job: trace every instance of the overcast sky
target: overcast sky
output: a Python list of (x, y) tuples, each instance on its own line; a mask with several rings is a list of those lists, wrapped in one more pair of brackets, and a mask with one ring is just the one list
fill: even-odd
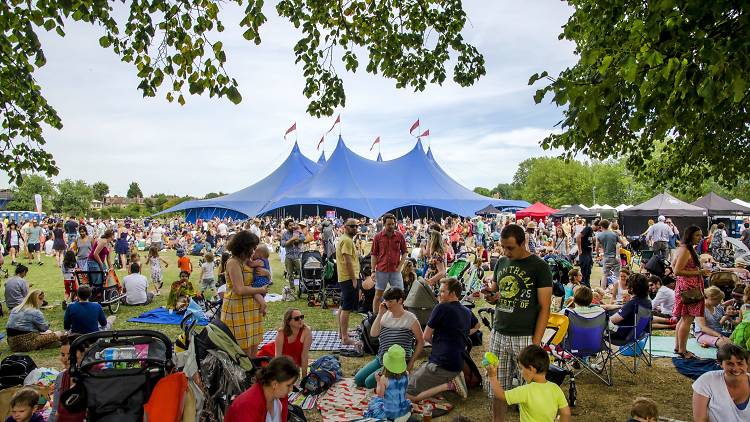
[[(243, 39), (236, 23), (241, 19), (237, 8), (227, 5), (221, 17), (228, 30), (220, 34), (228, 57), (228, 72), (239, 81), (243, 102), (236, 106), (224, 99), (188, 96), (186, 106), (168, 103), (160, 91), (155, 98), (142, 99), (132, 65), (121, 62), (111, 50), (99, 47), (100, 29), (82, 23), (68, 22), (64, 39), (47, 32), (41, 36), (48, 64), (35, 74), (47, 98), (63, 119), (63, 130), (46, 129), (45, 136), (60, 169), (60, 178), (82, 179), (90, 183), (103, 180), (114, 194), (124, 195), (130, 182), (137, 181), (146, 195), (157, 193), (200, 195), (213, 191), (233, 192), (261, 179), (281, 163), (291, 149), (293, 141), (282, 141), (283, 132), (296, 120), (300, 147), (307, 156), (317, 161), (316, 143), (336, 117), (317, 119), (306, 115), (307, 100), (302, 93), (304, 82), (300, 65), (294, 65), (293, 46), (300, 36), (290, 23), (276, 15), (273, 1), (264, 7), (269, 20), (261, 29), (262, 43), (259, 47)], [(377, 153), (367, 151), (376, 136), (381, 136), (383, 157), (388, 161), (413, 148), (414, 140), (407, 135), (410, 124), (418, 117), (432, 136), (426, 139), (441, 166), (466, 187), (488, 186), (510, 181), (520, 160), (546, 153), (537, 144), (560, 119), (561, 112), (549, 103), (534, 105), (534, 88), (526, 85), (531, 74), (547, 70), (553, 75), (575, 62), (572, 44), (556, 39), (572, 10), (564, 3), (556, 0), (526, 2), (465, 0), (469, 21), (464, 36), (485, 55), (487, 74), (472, 87), (462, 89), (449, 78), (443, 86), (432, 86), (420, 93), (394, 87), (396, 82), (365, 73), (366, 57), (359, 57), (360, 69), (356, 74), (344, 74), (347, 107), (341, 110), (342, 134), (350, 149), (372, 159)], [(326, 155), (330, 155), (337, 139), (333, 132), (326, 140)], [(9, 184), (4, 174), (0, 186)]]

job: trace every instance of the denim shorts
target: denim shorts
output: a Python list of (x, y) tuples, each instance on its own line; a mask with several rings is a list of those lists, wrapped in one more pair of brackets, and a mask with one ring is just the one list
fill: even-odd
[(400, 272), (382, 272), (378, 271), (376, 274), (376, 282), (375, 286), (376, 290), (382, 291), (386, 290), (386, 287), (390, 284), (391, 287), (399, 288), (403, 290), (404, 286), (402, 275)]

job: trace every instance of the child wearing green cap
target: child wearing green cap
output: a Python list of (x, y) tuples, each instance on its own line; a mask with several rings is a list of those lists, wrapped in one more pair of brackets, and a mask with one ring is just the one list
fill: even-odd
[(375, 391), (377, 395), (369, 402), (368, 409), (363, 416), (371, 418), (395, 420), (402, 418), (407, 419), (410, 414), (412, 406), (410, 401), (406, 397), (406, 391), (408, 384), (407, 365), (405, 357), (405, 350), (399, 345), (393, 344), (383, 356), (383, 373), (378, 377)]

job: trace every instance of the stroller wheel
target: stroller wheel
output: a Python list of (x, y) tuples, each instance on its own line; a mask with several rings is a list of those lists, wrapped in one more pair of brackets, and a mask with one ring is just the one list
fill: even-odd
[(119, 310), (120, 306), (120, 301), (115, 299), (117, 294), (116, 290), (112, 289), (105, 289), (103, 292), (103, 298), (104, 302), (108, 303), (109, 310), (112, 315), (116, 314)]

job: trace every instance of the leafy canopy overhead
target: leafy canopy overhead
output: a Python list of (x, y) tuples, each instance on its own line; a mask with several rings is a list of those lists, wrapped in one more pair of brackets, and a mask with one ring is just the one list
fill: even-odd
[[(13, 182), (24, 172), (38, 172), (53, 175), (59, 173), (54, 159), (44, 148), (43, 124), (61, 130), (63, 122), (52, 105), (48, 103), (34, 77), (35, 70), (45, 65), (46, 60), (37, 32), (43, 29), (64, 36), (64, 23), (71, 20), (90, 23), (103, 29), (99, 43), (135, 67), (139, 81), (138, 88), (145, 97), (154, 97), (158, 91), (164, 92), (167, 100), (185, 104), (185, 94), (207, 94), (211, 97), (225, 97), (237, 105), (242, 99), (237, 82), (224, 67), (228, 57), (218, 35), (226, 28), (220, 17), (220, 0), (143, 0), (130, 2), (128, 14), (116, 13), (120, 3), (103, 0), (44, 0), (38, 1), (0, 0), (0, 123), (0, 170), (7, 172)], [(307, 112), (314, 116), (330, 115), (336, 107), (346, 105), (343, 83), (335, 69), (339, 59), (347, 71), (356, 71), (359, 66), (358, 52), (365, 50), (368, 57), (366, 71), (394, 79), (397, 86), (423, 90), (429, 82), (441, 84), (446, 80), (446, 64), (454, 57), (453, 80), (461, 86), (470, 85), (485, 73), (484, 57), (460, 35), (467, 19), (460, 0), (402, 0), (398, 1), (354, 0), (332, 1), (306, 0), (280, 0), (276, 6), (277, 12), (302, 31), (302, 37), (293, 48), (306, 80), (303, 93), (310, 101)], [(232, 0), (245, 10), (239, 23), (246, 40), (260, 45), (260, 27), (267, 21), (263, 11), (264, 0)]]
[(679, 191), (696, 186), (709, 174), (723, 186), (732, 187), (737, 178), (750, 178), (750, 141), (748, 105), (750, 89), (750, 17), (743, 1), (662, 0), (626, 2), (583, 0), (567, 0), (575, 9), (559, 38), (575, 42), (580, 59), (574, 66), (566, 69), (554, 80), (545, 72), (531, 76), (529, 85), (544, 79), (551, 82), (536, 92), (535, 100), (539, 104), (549, 93), (555, 104), (565, 107), (561, 133), (551, 135), (542, 141), (543, 148), (565, 148), (567, 158), (579, 153), (601, 160), (613, 157), (626, 157), (628, 169), (638, 174), (649, 177), (653, 184)]

